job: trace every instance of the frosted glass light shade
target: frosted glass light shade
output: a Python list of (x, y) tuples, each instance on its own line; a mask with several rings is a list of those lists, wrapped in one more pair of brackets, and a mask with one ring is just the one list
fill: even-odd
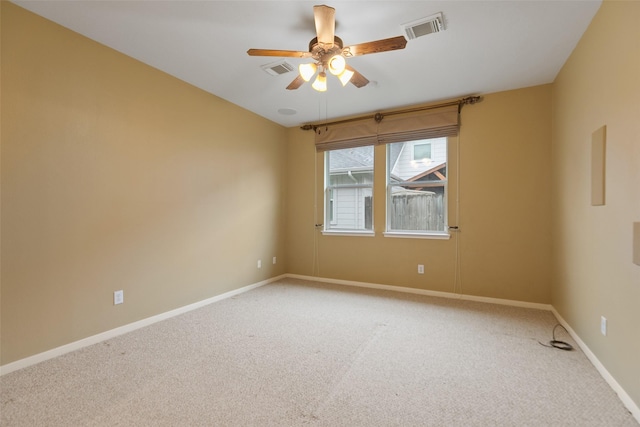
[(354, 73), (353, 71), (346, 69), (344, 71), (337, 76), (341, 82), (344, 87), (348, 82), (349, 84), (350, 79), (353, 77)]
[(333, 55), (328, 62), (327, 66), (331, 74), (336, 75), (336, 76), (342, 73), (345, 69), (346, 63), (345, 58), (341, 55)]
[(312, 87), (316, 90), (320, 92), (323, 92), (327, 90), (326, 76), (325, 72), (320, 72), (312, 85)]
[(313, 76), (316, 72), (317, 68), (316, 64), (312, 63), (308, 64), (300, 64), (299, 67), (299, 72), (304, 81), (308, 82)]

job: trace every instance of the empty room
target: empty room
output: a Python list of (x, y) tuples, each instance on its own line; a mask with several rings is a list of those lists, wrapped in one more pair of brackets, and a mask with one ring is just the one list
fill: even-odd
[(303, 1), (2, 1), (0, 10), (0, 426), (638, 426), (640, 422), (640, 18), (640, 1), (338, 1), (325, 4)]

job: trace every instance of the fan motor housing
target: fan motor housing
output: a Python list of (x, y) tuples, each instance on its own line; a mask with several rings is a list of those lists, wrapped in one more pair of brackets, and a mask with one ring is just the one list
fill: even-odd
[(343, 41), (338, 37), (334, 35), (334, 46), (327, 50), (325, 50), (318, 41), (317, 37), (313, 38), (309, 43), (309, 52), (312, 53), (312, 57), (317, 60), (321, 60), (325, 55), (333, 55), (342, 52), (343, 48)]

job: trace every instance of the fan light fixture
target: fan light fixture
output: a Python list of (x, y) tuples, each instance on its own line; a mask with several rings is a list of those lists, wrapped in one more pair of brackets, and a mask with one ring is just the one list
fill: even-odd
[(345, 58), (341, 55), (335, 55), (329, 59), (328, 64), (328, 68), (331, 73), (336, 76), (340, 74), (345, 70), (346, 64)]
[(342, 72), (342, 73), (338, 75), (338, 77), (344, 87), (347, 83), (349, 83), (355, 72), (350, 70), (346, 69)]
[(316, 91), (323, 92), (327, 90), (326, 73), (322, 70), (318, 75), (312, 86)]
[(318, 75), (312, 86), (315, 90), (323, 92), (327, 90), (326, 73), (324, 70), (328, 70), (332, 74), (337, 76), (343, 86), (346, 86), (354, 75), (354, 72), (346, 68), (346, 60), (342, 54), (335, 54), (328, 59), (322, 58), (317, 64), (315, 63), (299, 64), (299, 73), (303, 80), (306, 82), (310, 81), (315, 74), (319, 67), (322, 71)]
[(312, 63), (310, 64), (300, 64), (299, 67), (299, 71), (300, 75), (306, 82), (310, 81), (313, 76), (314, 76), (317, 69), (317, 68), (316, 64)]

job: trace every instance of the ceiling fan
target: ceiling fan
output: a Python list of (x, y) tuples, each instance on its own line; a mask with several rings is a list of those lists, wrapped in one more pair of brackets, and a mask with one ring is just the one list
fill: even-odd
[(251, 56), (289, 57), (300, 58), (310, 58), (314, 62), (299, 65), (299, 74), (285, 89), (292, 90), (297, 89), (304, 83), (309, 81), (318, 72), (317, 76), (311, 87), (318, 91), (326, 91), (326, 70), (338, 77), (344, 87), (349, 82), (359, 88), (365, 86), (369, 83), (368, 79), (346, 63), (346, 58), (401, 49), (405, 48), (407, 41), (404, 36), (400, 36), (369, 42), (344, 47), (342, 40), (335, 35), (335, 8), (324, 5), (316, 5), (314, 9), (314, 17), (317, 36), (310, 41), (308, 51), (275, 50), (263, 49), (250, 49), (246, 52)]

